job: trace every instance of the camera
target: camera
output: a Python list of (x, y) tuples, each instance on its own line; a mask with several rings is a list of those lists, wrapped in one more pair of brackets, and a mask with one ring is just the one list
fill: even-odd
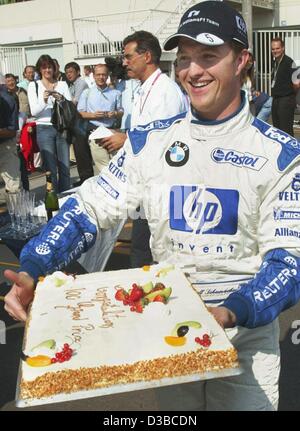
[(119, 79), (124, 80), (122, 79), (127, 79), (126, 68), (122, 65), (123, 61), (121, 56), (111, 57), (113, 56), (107, 56), (109, 57), (105, 57), (105, 62), (107, 65), (111, 74), (115, 79)]

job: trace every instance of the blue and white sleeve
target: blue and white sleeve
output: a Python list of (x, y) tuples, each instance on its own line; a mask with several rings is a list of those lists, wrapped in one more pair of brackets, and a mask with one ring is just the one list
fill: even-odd
[(283, 249), (276, 249), (267, 253), (259, 271), (253, 280), (241, 285), (239, 290), (228, 297), (222, 305), (226, 307), (236, 314), (237, 321), (237, 325), (252, 328), (265, 325), (271, 322), (283, 311), (296, 304), (300, 298), (300, 258)]
[(74, 260), (78, 258), (95, 243), (97, 235), (97, 229), (95, 224), (81, 206), (76, 198), (70, 197), (64, 204), (59, 212), (45, 227), (39, 235), (26, 244), (21, 253), (20, 260), (21, 265), (20, 270), (29, 273), (36, 281), (40, 275), (45, 275), (55, 270), (60, 270)]
[(127, 219), (132, 210), (138, 207), (141, 201), (143, 188), (139, 176), (136, 161), (137, 157), (133, 156), (130, 143), (128, 141), (110, 161), (109, 165), (103, 169), (98, 177), (93, 177), (85, 181), (74, 196), (70, 197), (62, 207), (57, 215), (52, 219), (38, 236), (30, 241), (23, 249), (20, 258), (21, 266), (20, 270), (27, 272), (36, 280), (40, 275), (44, 275), (63, 268), (71, 262), (78, 259), (81, 255), (94, 245), (98, 235), (100, 239), (102, 230), (111, 229), (122, 221)]

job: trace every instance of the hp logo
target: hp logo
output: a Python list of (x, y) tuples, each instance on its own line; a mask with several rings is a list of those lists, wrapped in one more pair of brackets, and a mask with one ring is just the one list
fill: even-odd
[(222, 234), (233, 235), (237, 232), (238, 220), (238, 215), (239, 193), (235, 190), (229, 190), (206, 188), (199, 186), (173, 186), (171, 190), (170, 203), (170, 226), (172, 230), (191, 232), (195, 234)]

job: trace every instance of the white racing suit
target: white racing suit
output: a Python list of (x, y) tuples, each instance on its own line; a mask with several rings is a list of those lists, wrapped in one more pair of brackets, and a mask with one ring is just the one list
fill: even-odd
[(126, 143), (98, 178), (89, 179), (80, 188), (77, 195), (66, 202), (57, 216), (50, 221), (42, 233), (23, 249), (21, 257), (21, 269), (35, 277), (59, 269), (93, 245), (102, 229), (109, 229), (121, 218), (137, 216), (135, 210), (142, 202), (151, 232), (151, 249), (155, 261), (165, 261), (183, 266), (209, 306), (223, 303), (236, 314), (239, 327), (226, 331), (237, 349), (244, 373), (239, 376), (161, 389), (157, 394), (162, 409), (173, 409), (270, 410), (276, 408), (278, 400), (279, 352), (277, 315), (283, 310), (296, 303), (300, 295), (299, 289), (300, 201), (300, 146), (295, 139), (252, 117), (247, 103), (243, 102), (238, 112), (224, 121), (204, 123), (195, 118), (191, 112), (168, 120), (157, 121), (130, 131)]

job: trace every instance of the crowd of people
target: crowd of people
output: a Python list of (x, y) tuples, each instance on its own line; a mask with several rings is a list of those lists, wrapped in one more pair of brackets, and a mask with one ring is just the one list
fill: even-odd
[[(296, 198), (300, 159), (300, 145), (294, 138), (255, 117), (251, 98), (246, 91), (241, 91), (253, 64), (253, 57), (249, 51), (247, 31), (243, 17), (225, 2), (206, 1), (193, 6), (183, 14), (177, 33), (169, 37), (163, 47), (167, 51), (177, 48), (175, 71), (180, 87), (159, 68), (161, 48), (157, 39), (151, 33), (139, 31), (125, 38), (122, 64), (126, 73), (126, 85), (115, 78), (108, 84), (109, 66), (101, 64), (88, 71), (88, 81), (82, 82), (78, 65), (73, 62), (64, 66), (68, 83), (58, 80), (57, 69), (52, 58), (46, 55), (39, 58), (35, 71), (39, 74), (39, 80), (28, 79), (27, 93), (31, 112), (37, 123), (37, 139), (44, 165), (59, 177), (54, 182), (59, 192), (70, 186), (68, 143), (51, 124), (51, 112), (54, 102), (62, 97), (74, 103), (87, 126), (82, 136), (72, 136), (75, 153), (84, 152), (89, 154), (81, 171), (83, 183), (42, 231), (25, 246), (20, 257), (21, 268), (18, 273), (6, 269), (5, 275), (14, 284), (5, 298), (7, 312), (14, 318), (25, 321), (38, 277), (63, 268), (98, 242), (103, 230), (111, 228), (132, 213), (141, 215), (134, 222), (132, 265), (137, 266), (165, 261), (183, 267), (188, 266), (194, 283), (208, 282), (210, 311), (224, 328), (238, 352), (243, 374), (236, 376), (160, 389), (156, 394), (162, 409), (168, 409), (168, 390), (178, 391), (178, 405), (171, 408), (181, 410), (185, 399), (190, 401), (188, 409), (231, 410), (275, 410), (278, 404), (278, 380), (280, 369), (278, 314), (297, 302), (300, 296), (298, 219), (300, 208)], [(282, 90), (293, 88), (291, 61), (285, 55), (282, 43), (274, 39), (272, 46), (275, 62), (272, 91), (272, 112), (282, 120), (281, 110), (294, 104), (293, 94)], [(102, 125), (114, 131), (111, 135), (87, 144), (89, 134)], [(18, 126), (13, 122), (0, 129), (2, 139), (13, 143), (13, 131)], [(123, 91), (126, 95), (130, 127), (120, 128), (120, 121), (124, 116)], [(16, 107), (6, 92), (1, 101), (14, 118)], [(100, 175), (92, 176), (93, 159)], [(54, 230), (60, 232), (54, 241), (50, 233)], [(68, 226), (64, 222), (64, 212), (68, 212)], [(186, 113), (186, 97), (190, 107)], [(250, 93), (255, 96), (250, 81)]]
[[(161, 49), (157, 40), (152, 34), (141, 31), (129, 36), (124, 40), (124, 53), (122, 59), (109, 57), (105, 59), (105, 63), (92, 66), (84, 65), (82, 78), (79, 64), (74, 61), (67, 63), (62, 73), (58, 61), (45, 54), (40, 57), (35, 66), (29, 64), (24, 68), (23, 79), (19, 81), (13, 73), (7, 73), (2, 79), (1, 91), (2, 105), (9, 94), (14, 101), (10, 100), (11, 122), (14, 121), (14, 126), (10, 125), (17, 133), (17, 148), (12, 141), (7, 143), (10, 148), (10, 161), (3, 157), (0, 174), (5, 182), (7, 191), (29, 188), (28, 173), (37, 168), (51, 171), (55, 191), (60, 192), (70, 189), (70, 151), (74, 154), (80, 180), (76, 186), (98, 173), (108, 164), (112, 155), (123, 146), (126, 138), (126, 131), (138, 124), (146, 124), (154, 120), (170, 117), (189, 109), (189, 97), (177, 78), (177, 59), (174, 63), (176, 85), (159, 68)], [(272, 124), (293, 136), (293, 124), (296, 101), (295, 90), (299, 89), (299, 83), (293, 85), (289, 78), (295, 66), (292, 59), (285, 55), (284, 41), (277, 37), (271, 42), (274, 65), (272, 73), (272, 95), (259, 91), (255, 87), (255, 60), (250, 49), (249, 58), (241, 77), (242, 88), (246, 91), (253, 115), (266, 122), (272, 120)], [(70, 132), (64, 136), (56, 130), (51, 121), (54, 102), (62, 97), (71, 101), (85, 121), (80, 133)], [(102, 124), (114, 132), (111, 136), (101, 140), (89, 140), (89, 134)], [(151, 61), (143, 56), (132, 61), (132, 52), (142, 53), (150, 48), (152, 53)], [(134, 227), (138, 234), (140, 229), (137, 223)], [(12, 118), (18, 111), (18, 121)], [(147, 228), (146, 243), (150, 233)], [(147, 248), (146, 261), (150, 255)]]

